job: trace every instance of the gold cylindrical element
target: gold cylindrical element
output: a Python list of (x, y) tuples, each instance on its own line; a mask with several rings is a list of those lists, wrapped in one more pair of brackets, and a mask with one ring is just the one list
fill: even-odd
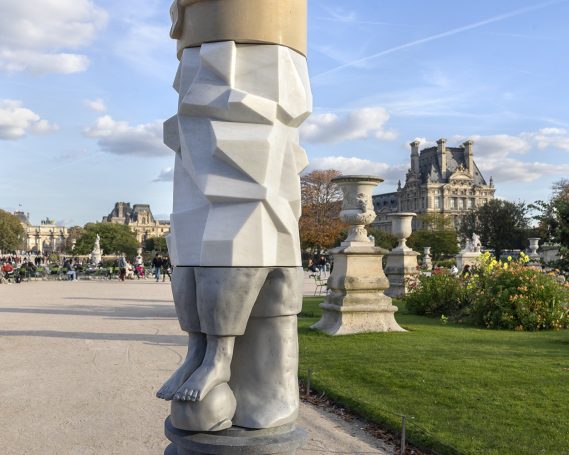
[(178, 39), (177, 47), (179, 59), (184, 48), (191, 47), (197, 47), (204, 43), (220, 41), (234, 41), (239, 43), (276, 44), (287, 46), (306, 56), (307, 30), (307, 0), (176, 0), (173, 10), (173, 20), (172, 37)]

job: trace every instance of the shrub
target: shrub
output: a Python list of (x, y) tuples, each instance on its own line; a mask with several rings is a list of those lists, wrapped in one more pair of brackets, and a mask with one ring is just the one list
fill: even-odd
[(405, 298), (405, 300), (408, 310), (416, 314), (434, 316), (447, 315), (458, 315), (464, 308), (468, 301), (465, 288), (459, 278), (450, 274), (445, 270), (433, 273), (431, 276), (421, 275), (416, 285), (410, 285), (411, 291)]
[(504, 263), (492, 258), (489, 253), (484, 253), (470, 275), (458, 277), (445, 273), (420, 277), (417, 288), (412, 290), (405, 298), (409, 310), (418, 314), (437, 316), (444, 315), (458, 321), (467, 321), (490, 328), (525, 330), (559, 329), (569, 327), (569, 284), (560, 282), (554, 273), (546, 274), (535, 268), (526, 266), (529, 258), (522, 253), (519, 260), (515, 261), (510, 257)]

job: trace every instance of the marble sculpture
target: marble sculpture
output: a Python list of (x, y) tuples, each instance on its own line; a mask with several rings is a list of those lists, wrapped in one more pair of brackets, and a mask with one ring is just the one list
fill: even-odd
[[(294, 31), (305, 27), (306, 0), (285, 0), (278, 2), (255, 0), (177, 0), (172, 7), (172, 37), (178, 40), (179, 67), (173, 84), (180, 97), (177, 114), (164, 123), (164, 142), (175, 152), (174, 195), (171, 231), (167, 238), (170, 257), (175, 268), (172, 279), (174, 302), (181, 327), (188, 335), (188, 352), (185, 361), (157, 393), (158, 397), (172, 401), (171, 420), (175, 428), (191, 431), (217, 431), (236, 426), (258, 429), (270, 428), (293, 422), (298, 412), (296, 315), (301, 309), (303, 276), (301, 264), (298, 219), (301, 211), (299, 173), (307, 166), (307, 156), (300, 146), (298, 128), (311, 112), (312, 102), (303, 38)], [(265, 18), (271, 18), (272, 24), (264, 24)]]

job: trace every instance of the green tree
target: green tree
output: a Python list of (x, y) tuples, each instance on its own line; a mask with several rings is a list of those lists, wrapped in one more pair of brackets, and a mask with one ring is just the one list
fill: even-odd
[(25, 235), (25, 231), (19, 219), (14, 215), (0, 209), (0, 251), (5, 252), (13, 252), (19, 249), (23, 248)]
[(78, 254), (89, 254), (92, 250), (96, 239), (97, 233), (100, 237), (100, 245), (104, 254), (119, 254), (124, 252), (127, 256), (131, 256), (135, 255), (139, 244), (134, 233), (130, 230), (128, 226), (114, 223), (89, 223), (84, 226), (82, 235), (77, 240), (74, 252)]
[(529, 206), (538, 212), (534, 217), (538, 222), (537, 231), (537, 235), (546, 241), (556, 242), (566, 248), (569, 248), (569, 179), (563, 179), (554, 183), (552, 188), (553, 192), (551, 199), (546, 202), (540, 200)]
[(431, 247), (431, 256), (436, 260), (455, 255), (459, 252), (457, 234), (455, 230), (430, 230), (422, 229), (413, 232), (409, 238), (407, 244), (414, 250), (422, 254), (424, 247)]
[(376, 247), (380, 247), (387, 250), (391, 250), (396, 246), (398, 242), (395, 236), (389, 232), (381, 230), (377, 228), (367, 227), (368, 234), (374, 237)]
[(530, 229), (528, 212), (528, 208), (523, 202), (515, 203), (498, 199), (494, 199), (470, 212), (465, 215), (459, 229), (459, 234), (464, 238), (471, 238), (473, 233), (479, 234), (482, 245), (494, 250), (496, 257), (500, 257), (503, 249), (525, 249), (527, 246), (528, 233)]
[(152, 237), (145, 240), (144, 245), (144, 250), (148, 252), (153, 252), (165, 254), (168, 251), (167, 246), (166, 237)]

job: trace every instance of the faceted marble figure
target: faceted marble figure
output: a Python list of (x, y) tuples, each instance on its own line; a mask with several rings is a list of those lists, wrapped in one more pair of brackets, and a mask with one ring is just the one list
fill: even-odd
[(298, 409), (296, 316), (301, 307), (303, 275), (301, 264), (298, 219), (300, 215), (300, 173), (307, 164), (306, 154), (299, 144), (298, 126), (309, 116), (312, 104), (305, 54), (305, 40), (295, 32), (305, 28), (306, 0), (177, 0), (172, 6), (172, 37), (178, 40), (179, 67), (173, 84), (180, 97), (177, 114), (164, 123), (164, 141), (175, 152), (174, 195), (171, 231), (167, 238), (170, 257), (175, 268), (172, 279), (174, 301), (181, 328), (188, 333), (188, 352), (185, 361), (157, 393), (158, 397), (173, 401), (171, 419), (176, 428), (193, 431), (217, 431), (236, 425), (249, 428), (269, 428), (295, 421)]

